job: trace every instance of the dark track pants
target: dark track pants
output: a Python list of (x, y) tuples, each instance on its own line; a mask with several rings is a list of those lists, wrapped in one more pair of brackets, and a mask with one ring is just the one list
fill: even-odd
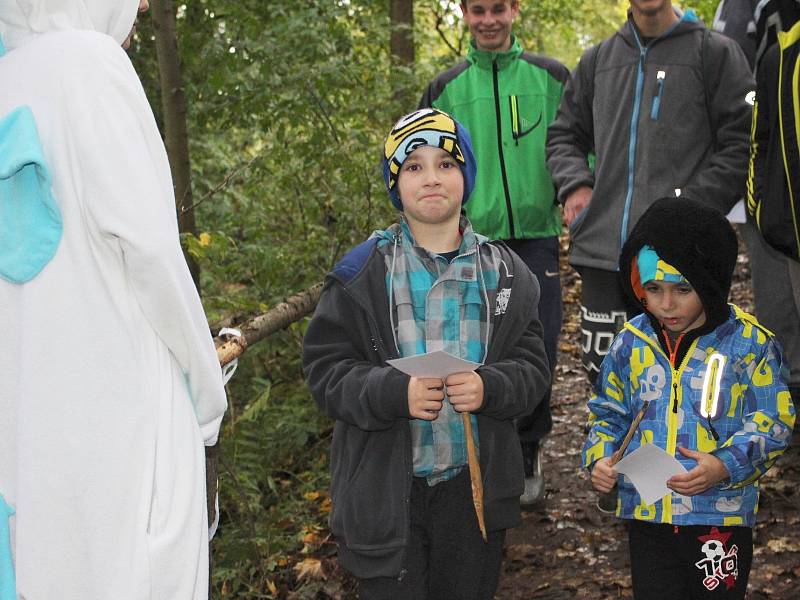
[(634, 596), (635, 600), (740, 600), (745, 598), (747, 583), (752, 562), (752, 528), (746, 527), (679, 526), (629, 521), (629, 545)]
[[(541, 291), (539, 306), (539, 318), (543, 327), (543, 339), (550, 366), (551, 372), (555, 371), (557, 352), (558, 338), (562, 325), (562, 301), (559, 264), (559, 242), (557, 237), (536, 239), (504, 240), (510, 249), (516, 252), (538, 279)], [(550, 408), (550, 389), (533, 413), (517, 420), (517, 429), (521, 442), (526, 443), (538, 442), (548, 434), (552, 428), (552, 420)]]
[(621, 286), (618, 272), (585, 267), (576, 267), (582, 280), (581, 303), (581, 336), (582, 364), (591, 383), (595, 382), (601, 365), (615, 336), (622, 328), (625, 322), (641, 312), (641, 308), (629, 301)]
[(499, 581), (505, 530), (488, 532), (488, 544), (482, 540), (473, 504), (469, 473), (466, 467), (454, 478), (431, 487), (422, 478), (413, 478), (410, 503), (411, 526), (410, 539), (405, 554), (402, 570), (398, 578), (378, 578), (361, 580), (359, 594), (360, 600), (492, 600)]

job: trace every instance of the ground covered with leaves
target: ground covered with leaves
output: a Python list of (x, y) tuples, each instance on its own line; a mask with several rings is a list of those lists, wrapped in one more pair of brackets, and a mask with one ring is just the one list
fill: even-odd
[[(564, 263), (562, 267), (565, 319), (552, 401), (554, 428), (544, 443), (546, 496), (541, 506), (524, 513), (522, 526), (510, 532), (507, 538), (503, 571), (496, 599), (564, 599), (581, 598), (595, 600), (632, 597), (625, 525), (615, 518), (601, 513), (596, 507), (597, 496), (580, 466), (580, 450), (584, 437), (589, 386), (580, 364), (578, 303), (580, 282), (575, 272)], [(755, 549), (748, 596), (751, 600), (790, 600), (798, 597), (800, 580), (800, 438), (796, 435), (791, 449), (763, 479), (760, 513), (755, 532)], [(282, 561), (268, 579), (261, 598), (320, 599), (356, 599), (354, 581), (336, 565), (336, 546), (325, 529), (310, 528), (303, 531), (298, 552)], [(731, 298), (745, 310), (753, 311), (747, 257), (741, 254)], [(318, 507), (320, 516), (330, 510), (330, 498), (324, 492), (306, 495), (306, 500)]]

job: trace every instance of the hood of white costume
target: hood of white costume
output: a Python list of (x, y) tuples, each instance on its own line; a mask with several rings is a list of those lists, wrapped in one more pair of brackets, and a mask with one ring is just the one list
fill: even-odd
[(0, 39), (9, 51), (23, 44), (31, 38), (40, 34), (56, 31), (81, 30), (93, 31), (109, 35), (121, 45), (128, 36), (134, 24), (138, 10), (139, 0), (0, 0)]

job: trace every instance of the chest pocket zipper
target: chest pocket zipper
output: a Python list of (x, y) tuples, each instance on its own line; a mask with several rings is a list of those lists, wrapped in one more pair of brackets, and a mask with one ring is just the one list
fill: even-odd
[(661, 69), (657, 74), (656, 90), (652, 101), (650, 114), (651, 120), (658, 120), (660, 111), (660, 107), (664, 89), (666, 73)]
[(714, 353), (710, 356), (705, 372), (701, 402), (701, 416), (705, 418), (708, 428), (712, 435), (715, 441), (719, 441), (719, 436), (712, 423), (712, 419), (717, 415), (722, 375), (726, 361), (726, 357), (718, 353)]
[(519, 139), (530, 133), (540, 125), (542, 121), (542, 115), (541, 112), (536, 122), (528, 128), (523, 130), (523, 121), (520, 115), (519, 106), (519, 101), (517, 95), (511, 95), (509, 98), (509, 104), (511, 117), (512, 135), (516, 145), (519, 146)]

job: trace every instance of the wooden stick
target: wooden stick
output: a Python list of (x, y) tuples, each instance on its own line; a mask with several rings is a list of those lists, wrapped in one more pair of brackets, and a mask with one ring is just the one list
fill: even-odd
[(619, 449), (612, 454), (610, 461), (610, 466), (614, 466), (623, 456), (632, 439), (634, 434), (647, 411), (649, 407), (650, 401), (644, 401), (643, 405), (631, 424), (629, 429)]
[(470, 474), (473, 501), (479, 526), (484, 542), (488, 542), (484, 516), (483, 493), (483, 487), (481, 470), (473, 437), (472, 429), (471, 416), (470, 412), (463, 412), (462, 417), (466, 440), (469, 470)]

